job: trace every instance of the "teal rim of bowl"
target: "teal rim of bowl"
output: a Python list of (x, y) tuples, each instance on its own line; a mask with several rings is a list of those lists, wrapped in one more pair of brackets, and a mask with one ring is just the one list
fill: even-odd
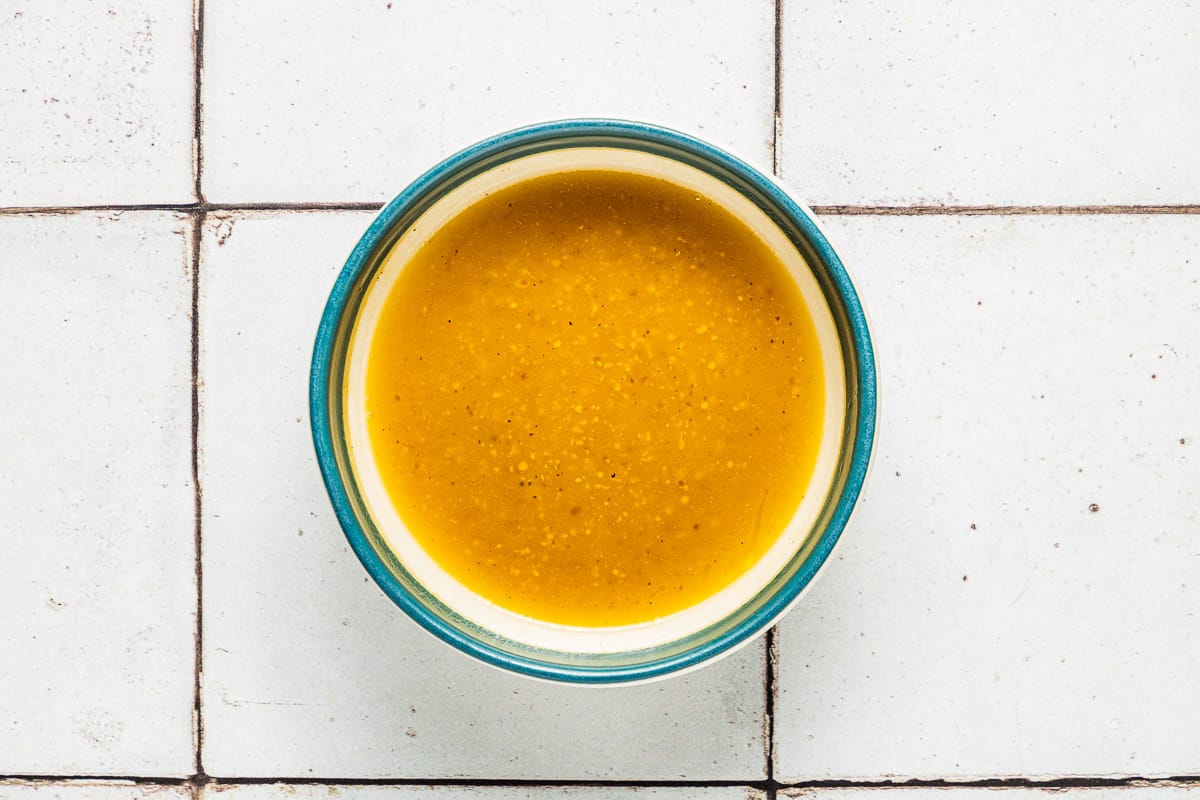
[[(378, 213), (348, 258), (331, 291), (317, 331), (310, 375), (310, 416), (314, 443), (323, 479), (340, 525), (357, 557), (385, 594), (423, 628), (452, 646), (487, 663), (522, 675), (575, 684), (612, 684), (647, 680), (695, 667), (751, 640), (789, 608), (824, 564), (850, 518), (867, 474), (874, 439), (877, 409), (877, 376), (872, 345), (863, 309), (845, 267), (808, 211), (770, 178), (731, 154), (686, 134), (650, 124), (612, 119), (572, 119), (541, 123), (498, 134), (452, 155), (416, 179)], [(832, 312), (842, 350), (846, 384), (846, 421), (833, 482), (807, 541), (773, 579), (739, 609), (699, 631), (673, 641), (642, 650), (594, 654), (547, 650), (507, 639), (462, 617), (422, 587), (387, 547), (369, 515), (355, 485), (341, 426), (345, 359), (350, 333), (368, 284), (401, 234), (442, 195), (469, 179), (509, 161), (546, 150), (580, 147), (616, 147), (658, 154), (701, 169), (744, 194), (768, 215), (800, 252), (814, 274)]]

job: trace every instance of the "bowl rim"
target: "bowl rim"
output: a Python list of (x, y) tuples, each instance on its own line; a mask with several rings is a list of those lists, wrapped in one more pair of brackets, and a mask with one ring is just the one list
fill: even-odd
[[(777, 180), (726, 151), (686, 133), (649, 123), (607, 118), (577, 118), (542, 122), (494, 135), (449, 156), (414, 180), (378, 212), (351, 252), (332, 287), (316, 333), (309, 379), (310, 420), (314, 445), (324, 484), (343, 532), (363, 567), (389, 598), (425, 630), (455, 648), (493, 666), (531, 677), (578, 684), (608, 684), (650, 680), (697, 667), (748, 643), (793, 606), (827, 560), (844, 529), (862, 491), (873, 449), (877, 411), (877, 379), (873, 348), (864, 310), (848, 273), (808, 207), (797, 201)], [(822, 263), (844, 309), (854, 358), (856, 383), (853, 402), (848, 394), (848, 416), (854, 416), (854, 434), (844, 484), (823, 530), (794, 575), (745, 620), (716, 637), (693, 648), (635, 665), (589, 666), (543, 660), (503, 651), (446, 624), (396, 579), (369, 540), (356, 517), (335, 454), (333, 426), (329, 411), (330, 381), (338, 329), (362, 271), (408, 208), (446, 177), (503, 151), (550, 139), (582, 139), (598, 136), (657, 144), (684, 151), (733, 173), (769, 198), (775, 209), (796, 227)]]

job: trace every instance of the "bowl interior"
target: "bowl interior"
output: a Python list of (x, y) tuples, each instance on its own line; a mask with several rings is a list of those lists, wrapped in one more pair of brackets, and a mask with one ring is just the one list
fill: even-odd
[[(331, 297), (314, 356), (313, 389), (314, 431), (321, 465), (342, 525), (364, 564), (392, 599), (434, 634), (483, 659), (527, 674), (570, 680), (612, 681), (652, 677), (702, 661), (748, 640), (793, 602), (833, 546), (861, 485), (874, 417), (873, 367), (861, 309), (840, 264), (810, 217), (771, 181), (731, 157), (673, 132), (598, 124), (543, 126), (488, 141), (447, 161), (415, 183), (382, 212), (353, 253)], [(540, 175), (578, 169), (607, 169), (658, 177), (702, 194), (738, 216), (777, 253), (797, 283), (813, 318), (825, 367), (826, 415), (816, 468), (808, 491), (783, 534), (758, 563), (724, 590), (689, 609), (640, 625), (594, 628), (556, 625), (515, 614), (468, 590), (426, 554), (397, 513), (375, 467), (367, 434), (364, 395), (367, 353), (383, 302), (405, 264), (440, 226), (486, 194)], [(870, 403), (864, 426), (864, 387)]]

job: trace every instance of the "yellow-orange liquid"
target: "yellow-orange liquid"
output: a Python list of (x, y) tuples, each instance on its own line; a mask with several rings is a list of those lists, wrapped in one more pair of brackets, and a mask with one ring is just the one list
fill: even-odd
[(577, 171), (536, 178), (492, 194), (449, 221), (408, 262), (387, 298), (369, 347), (365, 400), (373, 458), (399, 514), (428, 553), (465, 586), (502, 607), (542, 620), (581, 626), (611, 626), (647, 621), (693, 605), (730, 584), (768, 551), (792, 516), (813, 473), (825, 413), (822, 362), (810, 313), (784, 265), (743, 222), (702, 196), (658, 179), (611, 171)]

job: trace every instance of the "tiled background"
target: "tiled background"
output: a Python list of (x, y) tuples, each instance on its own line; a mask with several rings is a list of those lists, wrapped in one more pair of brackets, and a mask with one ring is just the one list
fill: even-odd
[[(965, 800), (998, 792), (1012, 800), (1200, 800), (1200, 99), (1200, 6), (1195, 3), (993, 2), (490, 2), (147, 0), (57, 3), (0, 0), (0, 633), (0, 800), (164, 797), (544, 800), (810, 799)], [(365, 577), (333, 520), (310, 449), (305, 389), (312, 333), (332, 279), (375, 208), (427, 165), (484, 135), (525, 122), (570, 115), (628, 116), (688, 129), (779, 173), (819, 211), (871, 311), (882, 376), (881, 436), (866, 499), (825, 577), (770, 637), (701, 672), (644, 687), (592, 690), (532, 683), (479, 666), (418, 632)]]

